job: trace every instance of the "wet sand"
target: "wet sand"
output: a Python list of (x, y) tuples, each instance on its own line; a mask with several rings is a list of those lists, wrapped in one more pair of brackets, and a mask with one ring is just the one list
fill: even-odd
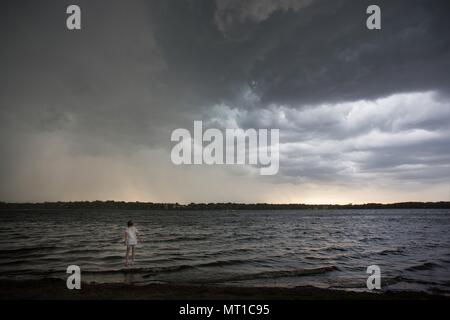
[(82, 290), (67, 290), (65, 281), (52, 279), (31, 281), (0, 281), (0, 300), (21, 300), (25, 299), (40, 300), (60, 300), (82, 299), (93, 300), (103, 299), (108, 300), (112, 299), (127, 300), (158, 300), (162, 299), (175, 300), (226, 300), (233, 299), (242, 300), (246, 299), (251, 300), (410, 300), (449, 299), (447, 297), (417, 292), (381, 292), (376, 293), (366, 292), (353, 292), (337, 290), (323, 289), (312, 287), (280, 288), (270, 287), (232, 287), (160, 284), (152, 284), (140, 286), (125, 284), (108, 284), (82, 283)]

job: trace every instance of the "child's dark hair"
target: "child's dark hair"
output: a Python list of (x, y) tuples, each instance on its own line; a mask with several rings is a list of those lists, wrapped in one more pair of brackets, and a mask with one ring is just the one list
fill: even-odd
[(133, 226), (133, 223), (130, 219), (127, 223), (128, 228), (129, 227)]

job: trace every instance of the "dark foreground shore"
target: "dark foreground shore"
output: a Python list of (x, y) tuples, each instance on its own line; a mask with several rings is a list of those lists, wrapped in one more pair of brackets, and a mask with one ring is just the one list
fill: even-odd
[(105, 284), (83, 283), (81, 290), (68, 290), (64, 281), (60, 280), (49, 279), (47, 280), (25, 281), (0, 281), (0, 299), (4, 300), (41, 299), (48, 300), (61, 299), (65, 300), (76, 299), (103, 299), (108, 300), (113, 299), (156, 300), (160, 299), (179, 300), (191, 299), (220, 300), (232, 299), (267, 300), (386, 300), (408, 300), (449, 299), (446, 297), (417, 292), (386, 292), (380, 293), (358, 292), (351, 292), (310, 287), (282, 288), (270, 288), (206, 286), (184, 285), (154, 284), (140, 286), (124, 284)]

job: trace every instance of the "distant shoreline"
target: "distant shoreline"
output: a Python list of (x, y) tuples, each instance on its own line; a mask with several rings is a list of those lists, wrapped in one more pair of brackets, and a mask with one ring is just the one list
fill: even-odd
[(161, 284), (135, 285), (118, 283), (114, 284), (82, 283), (81, 290), (67, 290), (65, 281), (56, 279), (45, 279), (41, 280), (17, 281), (0, 281), (0, 300), (56, 300), (71, 300), (75, 299), (98, 300), (109, 300), (113, 299), (128, 300), (177, 300), (181, 299), (202, 300), (256, 299), (287, 300), (416, 300), (447, 299), (449, 298), (441, 295), (433, 295), (422, 292), (396, 291), (381, 292), (377, 293), (348, 291), (316, 288), (308, 286), (291, 288), (267, 287), (242, 287), (220, 286), (183, 285)]
[(111, 209), (134, 210), (187, 210), (185, 211), (194, 210), (313, 210), (366, 209), (450, 209), (450, 202), (406, 202), (385, 204), (377, 203), (339, 205), (335, 204), (287, 204), (251, 203), (192, 203), (188, 204), (170, 203), (136, 202), (110, 201), (74, 201), (72, 202), (51, 202), (29, 203), (12, 203), (0, 202), (0, 210), (26, 210), (41, 209), (45, 210), (52, 209)]

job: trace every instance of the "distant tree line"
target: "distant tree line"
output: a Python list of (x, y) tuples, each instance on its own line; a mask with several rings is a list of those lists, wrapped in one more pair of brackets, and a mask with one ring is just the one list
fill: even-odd
[(12, 203), (0, 202), (0, 210), (20, 210), (43, 209), (110, 209), (133, 210), (316, 210), (339, 209), (415, 209), (423, 208), (424, 209), (450, 209), (450, 202), (407, 202), (387, 204), (374, 203), (360, 204), (333, 205), (321, 204), (316, 205), (310, 204), (280, 204), (258, 203), (251, 204), (237, 203), (192, 203), (188, 204), (170, 203), (136, 202), (110, 201), (76, 201), (72, 202), (53, 202), (31, 203)]

